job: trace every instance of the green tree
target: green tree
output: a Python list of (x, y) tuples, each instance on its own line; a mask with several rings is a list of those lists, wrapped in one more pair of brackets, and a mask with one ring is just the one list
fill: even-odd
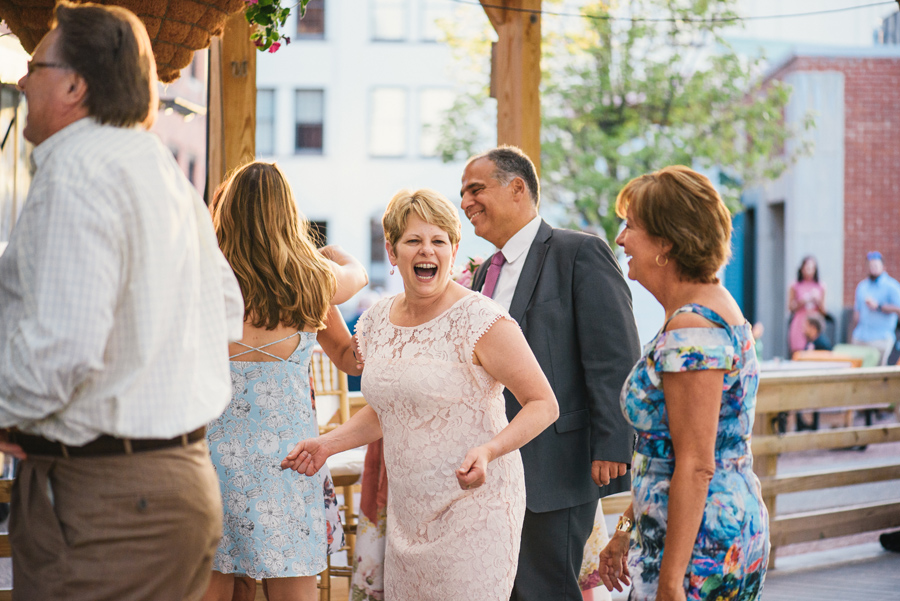
[[(621, 6), (602, 2), (585, 5), (580, 12), (594, 18), (543, 17), (542, 100), (542, 180), (544, 200), (564, 207), (575, 227), (602, 229), (611, 242), (620, 224), (614, 213), (615, 196), (629, 179), (674, 163), (720, 170), (717, 187), (732, 210), (738, 209), (741, 188), (774, 179), (808, 147), (802, 140), (785, 153), (787, 139), (802, 133), (786, 126), (781, 116), (791, 90), (779, 81), (760, 82), (763, 59), (740, 57), (722, 37), (722, 31), (734, 23), (736, 0), (631, 0)], [(472, 113), (490, 109), (484, 85), (459, 97), (442, 128), (442, 153), (446, 160), (473, 151), (480, 140)], [(798, 127), (802, 131), (813, 124), (809, 117)], [(466, 49), (459, 39), (450, 40), (457, 48)]]

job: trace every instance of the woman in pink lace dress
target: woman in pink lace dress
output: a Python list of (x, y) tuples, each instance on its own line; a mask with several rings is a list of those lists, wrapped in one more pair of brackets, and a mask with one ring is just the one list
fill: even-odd
[[(389, 258), (404, 280), (404, 293), (380, 301), (362, 316), (357, 325), (360, 359), (365, 365), (361, 387), (369, 406), (359, 411), (350, 421), (325, 436), (300, 442), (281, 465), (308, 475), (314, 474), (331, 454), (382, 438), (390, 488), (387, 506), (387, 539), (384, 573), (385, 599), (507, 601), (516, 571), (525, 501), (524, 475), (520, 455), (515, 451), (556, 420), (558, 409), (554, 395), (518, 326), (500, 306), (450, 280), (460, 234), (458, 210), (436, 191), (401, 191), (389, 203), (383, 221)], [(511, 422), (507, 422), (502, 392), (505, 384), (524, 407)]]

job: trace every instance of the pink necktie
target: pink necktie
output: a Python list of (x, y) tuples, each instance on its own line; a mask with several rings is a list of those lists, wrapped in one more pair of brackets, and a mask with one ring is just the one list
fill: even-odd
[(502, 267), (506, 261), (505, 257), (501, 251), (497, 251), (493, 256), (490, 264), (488, 268), (484, 285), (481, 293), (493, 299), (495, 289)]

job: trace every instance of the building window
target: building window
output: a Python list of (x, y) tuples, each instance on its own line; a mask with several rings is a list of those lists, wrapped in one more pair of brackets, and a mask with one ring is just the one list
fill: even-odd
[(385, 87), (372, 90), (370, 107), (369, 144), (369, 152), (371, 156), (380, 157), (398, 157), (405, 156), (407, 151), (407, 91), (402, 88), (391, 88)]
[(325, 35), (325, 0), (313, 0), (306, 6), (306, 12), (303, 18), (299, 18), (299, 10), (298, 13), (297, 39), (324, 39)]
[(437, 156), (440, 136), (440, 126), (445, 114), (453, 104), (454, 94), (452, 90), (444, 88), (422, 89), (419, 95), (419, 154), (424, 157), (432, 157)]
[(258, 89), (257, 94), (256, 121), (256, 155), (273, 155), (275, 147), (275, 90), (269, 89)]
[(446, 0), (420, 0), (420, 17), (421, 21), (420, 36), (420, 40), (425, 41), (434, 42), (441, 38), (442, 32), (438, 22), (443, 19), (447, 19), (451, 17), (451, 4)]
[(324, 96), (324, 90), (297, 90), (295, 94), (296, 110), (295, 124), (296, 122), (295, 151), (300, 152), (321, 153), (323, 149)]
[(327, 221), (309, 221), (309, 229), (308, 231), (310, 239), (317, 248), (325, 247), (328, 243), (328, 226)]
[(407, 6), (408, 0), (371, 0), (371, 11), (372, 39), (378, 41), (401, 41), (407, 39)]

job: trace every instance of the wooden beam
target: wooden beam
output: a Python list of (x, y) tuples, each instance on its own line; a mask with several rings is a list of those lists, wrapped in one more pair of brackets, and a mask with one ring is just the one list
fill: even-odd
[[(753, 436), (751, 440), (752, 451), (754, 458), (758, 456), (775, 455), (788, 452), (831, 449), (862, 445), (892, 442), (900, 442), (900, 424), (893, 424), (885, 426), (869, 427), (843, 428), (827, 431), (792, 433), (781, 435)], [(757, 472), (759, 476), (775, 474), (761, 474)]]
[(227, 19), (224, 32), (220, 39), (213, 39), (210, 46), (208, 134), (207, 146), (208, 166), (207, 192), (208, 197), (233, 169), (255, 158), (256, 68), (256, 48), (250, 40), (251, 28), (240, 11)]
[(499, 31), (500, 26), (505, 22), (507, 12), (503, 8), (508, 4), (508, 0), (480, 0), (484, 10), (492, 26), (494, 27), (495, 31)]
[(857, 505), (844, 509), (830, 508), (819, 511), (775, 517), (771, 522), (771, 543), (773, 547), (797, 543), (830, 538), (900, 526), (900, 502), (892, 501)]
[(900, 479), (900, 464), (893, 464), (881, 466), (848, 470), (847, 469), (820, 471), (802, 474), (790, 474), (760, 479), (763, 495), (774, 495), (827, 488), (860, 484)]
[(820, 409), (836, 407), (850, 407), (862, 405), (900, 404), (900, 367), (880, 367), (876, 368), (854, 368), (831, 370), (816, 370), (788, 373), (765, 373), (761, 375), (756, 408), (757, 414), (806, 409)]
[[(494, 47), (492, 61), (492, 89), (497, 100), (497, 144), (511, 144), (519, 147), (531, 158), (540, 174), (540, 101), (539, 88), (541, 76), (540, 64), (541, 54), (541, 0), (503, 0), (502, 6), (517, 10), (485, 9), (498, 34), (498, 40)], [(505, 13), (502, 17), (496, 14), (492, 15), (492, 10), (499, 10)]]

